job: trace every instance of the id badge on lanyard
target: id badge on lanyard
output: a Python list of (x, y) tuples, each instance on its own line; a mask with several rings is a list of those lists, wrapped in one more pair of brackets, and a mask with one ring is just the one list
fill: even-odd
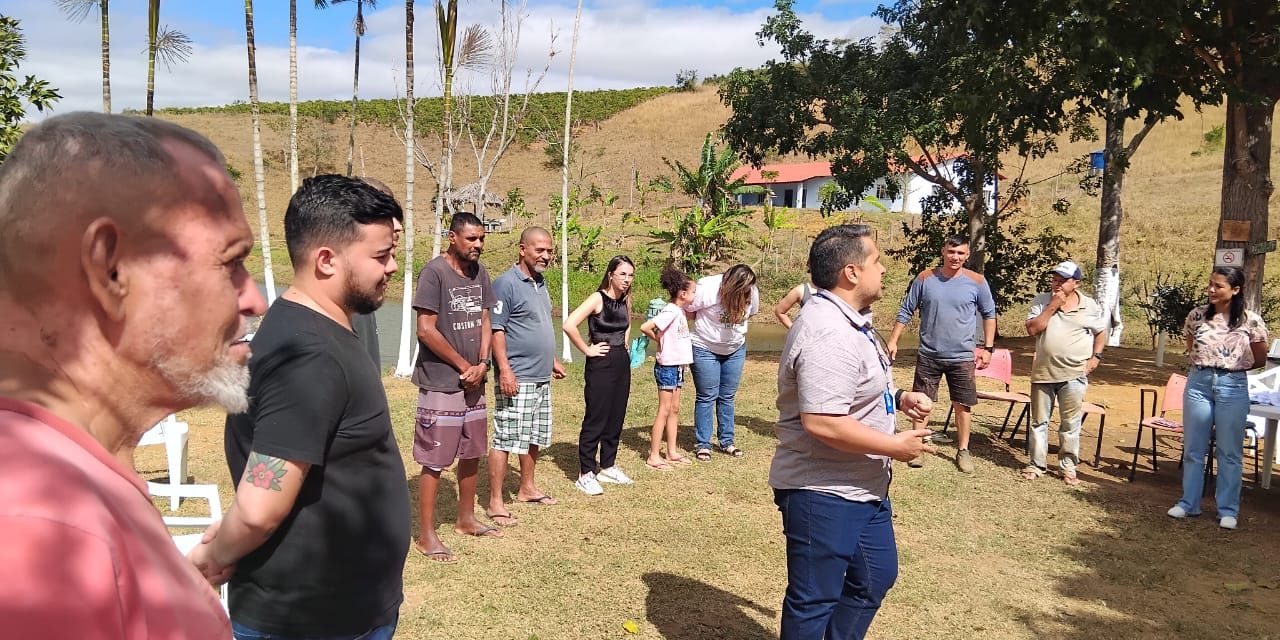
[(888, 359), (887, 353), (881, 346), (874, 335), (874, 330), (868, 326), (857, 327), (858, 331), (870, 341), (872, 346), (875, 351), (885, 377), (886, 386), (883, 392), (883, 400), (886, 413), (889, 415), (895, 414), (896, 405), (891, 387), (891, 365)]

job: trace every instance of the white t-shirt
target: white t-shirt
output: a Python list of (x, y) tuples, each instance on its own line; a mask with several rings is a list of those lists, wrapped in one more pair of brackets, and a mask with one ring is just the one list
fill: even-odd
[(708, 350), (719, 355), (730, 355), (739, 349), (744, 343), (750, 317), (759, 311), (759, 293), (756, 287), (752, 286), (749, 306), (745, 317), (740, 323), (728, 323), (723, 320), (724, 309), (720, 303), (720, 286), (724, 275), (713, 275), (698, 280), (695, 300), (686, 310), (695, 313), (695, 319), (692, 340), (694, 345)]
[(659, 364), (666, 366), (675, 366), (693, 363), (691, 334), (687, 318), (683, 309), (673, 303), (668, 303), (653, 319), (654, 326), (660, 331), (660, 339), (656, 359)]

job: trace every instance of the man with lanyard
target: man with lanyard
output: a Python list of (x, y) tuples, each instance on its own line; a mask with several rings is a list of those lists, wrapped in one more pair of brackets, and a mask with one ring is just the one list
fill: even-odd
[(922, 440), (930, 432), (925, 428), (895, 433), (895, 408), (914, 420), (926, 418), (933, 405), (927, 394), (894, 390), (888, 357), (871, 326), (869, 314), (859, 313), (881, 297), (883, 268), (868, 225), (833, 226), (820, 233), (810, 249), (809, 269), (818, 291), (800, 313), (785, 342), (778, 374), (778, 445), (769, 474), (782, 517), (787, 544), (788, 584), (783, 605), (781, 639), (821, 638), (863, 638), (883, 598), (897, 577), (897, 556), (888, 491), (892, 459), (906, 461), (934, 449)]

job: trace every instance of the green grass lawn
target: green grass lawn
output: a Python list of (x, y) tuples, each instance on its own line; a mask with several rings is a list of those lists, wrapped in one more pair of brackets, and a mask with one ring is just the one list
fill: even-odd
[[(1163, 514), (1178, 492), (1178, 470), (1172, 457), (1155, 474), (1143, 463), (1137, 483), (1124, 483), (1132, 444), (1135, 385), (1169, 375), (1151, 368), (1145, 352), (1117, 349), (1108, 361), (1117, 379), (1099, 382), (1099, 392), (1114, 395), (1101, 468), (1083, 467), (1081, 488), (1072, 490), (1050, 475), (1036, 482), (1018, 481), (1016, 471), (1025, 463), (1020, 435), (1013, 445), (994, 437), (1005, 411), (993, 405), (978, 407), (973, 446), (978, 473), (964, 477), (942, 456), (955, 454), (947, 445), (920, 470), (896, 464), (892, 493), (902, 572), (871, 630), (875, 638), (1280, 638), (1280, 563), (1276, 559), (1280, 512), (1280, 488), (1265, 493), (1246, 480), (1240, 531), (1221, 532), (1209, 516), (1177, 523)], [(740, 460), (717, 454), (711, 462), (662, 473), (643, 467), (656, 398), (650, 364), (636, 371), (618, 463), (637, 481), (631, 488), (606, 485), (606, 495), (590, 498), (576, 491), (576, 438), (582, 412), (580, 358), (554, 386), (555, 440), (539, 466), (539, 487), (562, 501), (558, 506), (510, 505), (520, 522), (500, 540), (463, 538), (450, 527), (458, 506), (452, 472), (445, 472), (437, 530), (462, 560), (447, 567), (410, 552), (404, 572), (405, 592), (398, 638), (516, 639), (703, 638), (748, 639), (776, 637), (786, 574), (781, 523), (766, 481), (774, 443), (776, 355), (751, 356), (737, 400), (737, 442), (748, 454)], [(231, 488), (222, 453), (222, 413), (197, 409), (181, 416), (192, 424), (191, 474), (196, 482), (218, 482), (229, 501)], [(407, 381), (388, 377), (385, 381), (416, 514), (416, 467), (410, 458), (412, 418), (416, 389)], [(149, 478), (165, 475), (162, 451), (153, 446), (139, 451), (138, 469)], [(692, 448), (692, 387), (682, 405), (681, 445)], [(909, 384), (910, 367), (899, 364), (894, 370), (900, 384)], [(504, 490), (515, 492), (514, 468)], [(1091, 427), (1082, 448), (1092, 453)], [(482, 505), (490, 488), (481, 480)], [(634, 621), (638, 635), (623, 629)], [(946, 409), (934, 411), (939, 424)]]

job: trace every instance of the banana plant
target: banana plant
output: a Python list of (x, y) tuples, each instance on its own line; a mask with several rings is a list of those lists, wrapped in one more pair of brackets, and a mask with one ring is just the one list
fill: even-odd
[(745, 219), (749, 213), (738, 204), (737, 195), (766, 193), (766, 189), (758, 185), (747, 185), (745, 176), (733, 179), (733, 172), (741, 165), (731, 148), (718, 149), (713, 134), (708, 133), (701, 148), (699, 165), (695, 168), (664, 158), (664, 162), (675, 172), (673, 185), (676, 190), (695, 199), (695, 204), (684, 211), (674, 210), (674, 229), (652, 231), (651, 236), (659, 243), (666, 243), (672, 258), (679, 260), (686, 273), (700, 273), (705, 264), (724, 259), (732, 248), (737, 233), (746, 228)]

